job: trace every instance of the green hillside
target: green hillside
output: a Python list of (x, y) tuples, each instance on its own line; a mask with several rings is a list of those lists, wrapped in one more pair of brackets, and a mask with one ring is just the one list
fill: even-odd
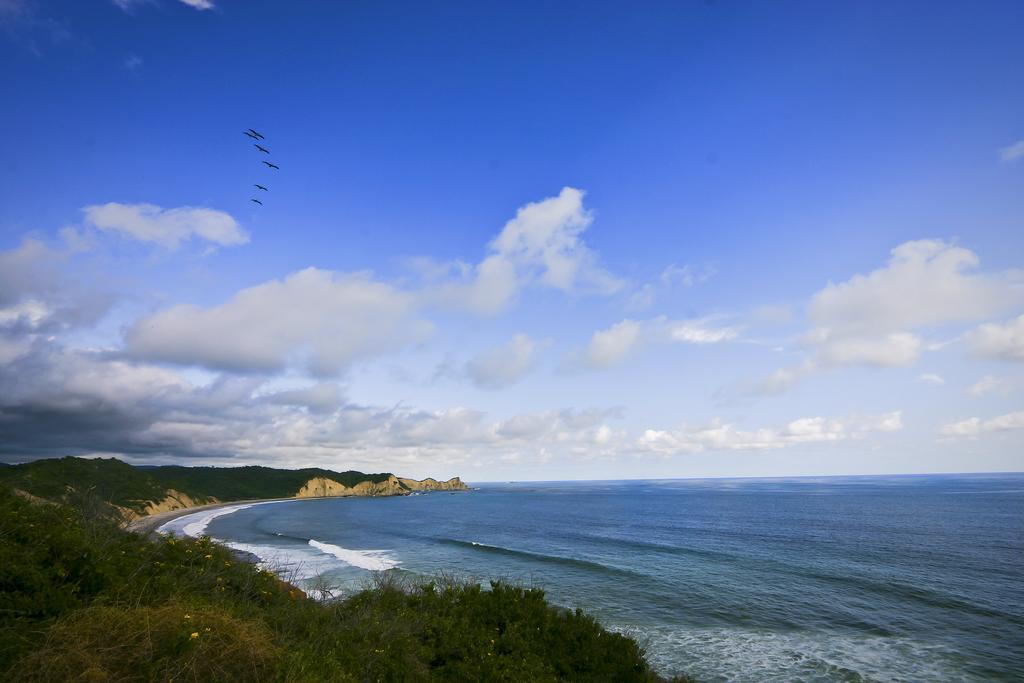
[(165, 488), (172, 488), (192, 495), (193, 491), (204, 496), (211, 496), (223, 501), (265, 498), (276, 498), (293, 496), (310, 478), (325, 477), (350, 487), (363, 481), (381, 482), (390, 477), (389, 473), (366, 474), (355, 471), (338, 472), (317, 468), (291, 470), (254, 466), (225, 468), (221, 467), (147, 466), (137, 470), (150, 474)]
[(93, 508), (30, 503), (0, 484), (0, 675), (4, 681), (494, 681), (658, 681), (634, 640), (605, 630), (586, 613), (558, 609), (546, 603), (543, 592), (494, 582), (488, 587), (440, 580), (420, 585), (395, 584), (396, 571), (379, 575), (376, 585), (341, 601), (320, 602), (206, 539), (163, 538), (156, 540), (127, 532)]
[(316, 468), (290, 470), (251, 466), (229, 468), (209, 467), (155, 466), (135, 467), (114, 458), (96, 459), (67, 457), (38, 461), (0, 468), (0, 482), (48, 500), (64, 500), (71, 489), (81, 494), (88, 492), (100, 500), (141, 512), (147, 501), (162, 501), (168, 489), (174, 489), (197, 500), (213, 498), (222, 501), (291, 497), (312, 477), (326, 477), (350, 487), (363, 481), (379, 482), (388, 479), (389, 473), (367, 474), (354, 471), (338, 472)]
[(81, 493), (90, 492), (100, 500), (131, 509), (141, 509), (146, 501), (163, 499), (167, 487), (150, 474), (116, 459), (91, 459), (66, 457), (58, 459), (49, 459), (0, 468), (0, 482), (47, 500), (63, 500), (69, 492), (69, 487)]

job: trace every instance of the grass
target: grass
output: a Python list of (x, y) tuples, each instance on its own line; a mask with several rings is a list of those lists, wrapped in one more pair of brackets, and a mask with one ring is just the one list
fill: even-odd
[(559, 681), (658, 681), (635, 640), (604, 630), (593, 618), (579, 611), (561, 610), (547, 603), (542, 591), (495, 582), (486, 587), (446, 580), (417, 585), (396, 581), (394, 572), (378, 574), (374, 585), (342, 601), (317, 602), (272, 574), (236, 558), (231, 552), (205, 539), (148, 539), (123, 531), (95, 501), (82, 497), (63, 505), (29, 503), (0, 486), (0, 675), (6, 681), (90, 680), (95, 681)]

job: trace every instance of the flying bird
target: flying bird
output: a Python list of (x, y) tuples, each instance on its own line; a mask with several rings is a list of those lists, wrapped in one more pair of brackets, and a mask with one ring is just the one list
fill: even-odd
[(243, 131), (243, 135), (244, 134), (255, 140), (259, 140), (260, 138), (253, 134), (252, 132), (248, 131)]
[(261, 161), (270, 168), (279, 170), (278, 166), (272, 163), (265, 160)]
[(259, 139), (265, 139), (265, 137), (260, 133), (249, 127), (248, 131), (252, 133), (254, 135)]
[(263, 205), (262, 201), (261, 201), (257, 199), (253, 198), (249, 201), (251, 201), (258, 204), (262, 206)]
[(269, 150), (259, 145), (254, 143), (254, 146), (261, 152), (269, 154)]
[(268, 191), (268, 188), (259, 184), (254, 184), (255, 187), (263, 191)]

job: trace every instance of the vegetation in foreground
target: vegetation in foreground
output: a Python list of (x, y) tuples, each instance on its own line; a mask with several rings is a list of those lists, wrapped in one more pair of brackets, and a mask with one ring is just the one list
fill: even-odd
[(658, 681), (634, 640), (604, 630), (587, 614), (556, 609), (546, 602), (542, 591), (495, 583), (486, 590), (477, 585), (440, 582), (405, 588), (379, 575), (375, 586), (342, 601), (320, 602), (206, 539), (148, 539), (125, 531), (102, 510), (110, 509), (83, 498), (63, 505), (27, 501), (6, 487), (0, 487), (0, 673), (5, 681), (174, 681), (404, 681), (408, 680), (509, 681), (599, 680), (604, 681)]

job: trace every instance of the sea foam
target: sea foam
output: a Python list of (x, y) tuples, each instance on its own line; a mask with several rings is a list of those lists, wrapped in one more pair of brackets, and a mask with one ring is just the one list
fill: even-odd
[(348, 549), (335, 545), (321, 542), (310, 538), (309, 545), (340, 560), (348, 565), (372, 571), (384, 571), (396, 567), (400, 562), (390, 556), (387, 550), (356, 550)]

